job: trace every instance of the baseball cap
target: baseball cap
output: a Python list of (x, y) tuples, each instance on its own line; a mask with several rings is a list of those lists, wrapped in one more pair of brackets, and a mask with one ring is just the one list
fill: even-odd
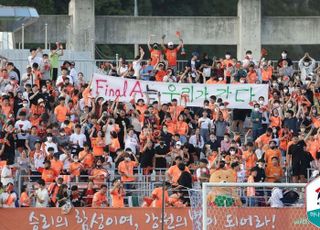
[(174, 45), (173, 42), (169, 41), (171, 42), (168, 42), (168, 46), (173, 46)]

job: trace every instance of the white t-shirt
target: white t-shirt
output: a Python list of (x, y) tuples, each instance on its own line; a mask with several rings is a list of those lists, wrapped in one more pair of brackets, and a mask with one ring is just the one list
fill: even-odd
[(1, 203), (3, 203), (3, 208), (15, 208), (15, 202), (11, 202), (13, 203), (10, 205), (5, 204), (5, 202), (8, 198), (9, 196), (13, 197), (14, 201), (18, 200), (17, 199), (17, 197), (16, 193), (13, 193), (15, 192), (9, 194), (8, 192), (3, 192), (0, 196)]
[(283, 198), (283, 191), (279, 188), (275, 187), (277, 188), (273, 188), (271, 195), (271, 196), (268, 201), (268, 202), (272, 208), (276, 208), (283, 207), (284, 205), (282, 201), (279, 199)]
[(32, 56), (30, 56), (32, 55), (28, 56), (28, 61), (30, 66), (32, 67), (33, 63), (36, 63), (40, 66), (42, 62), (42, 57), (38, 56), (35, 56), (32, 60)]
[(142, 68), (140, 64), (142, 62), (140, 61), (133, 61), (132, 63), (134, 71), (134, 76), (136, 77), (140, 77), (140, 72), (141, 68)]
[(64, 169), (69, 169), (70, 163), (71, 162), (67, 159), (66, 158), (68, 157), (67, 154), (64, 153), (59, 156), (59, 160), (64, 163), (63, 168)]
[(35, 169), (42, 168), (44, 168), (45, 155), (42, 150), (41, 153), (35, 153), (34, 158), (34, 165)]
[[(64, 82), (62, 75), (61, 75), (57, 77), (56, 85), (60, 85), (59, 84)], [(72, 84), (73, 84), (73, 78), (72, 77), (68, 75), (67, 77), (69, 78), (69, 83)]]
[(85, 135), (81, 133), (79, 134), (74, 133), (70, 136), (70, 140), (73, 144), (77, 145), (78, 144), (82, 149), (83, 147), (84, 142), (86, 142), (86, 140), (87, 140)]
[(211, 120), (207, 117), (208, 118), (201, 117), (200, 119), (199, 117), (199, 122), (201, 130), (202, 129), (209, 129), (209, 124), (210, 126)]
[(71, 68), (73, 69), (70, 69), (70, 75), (72, 79), (74, 84), (77, 84), (78, 83), (77, 74), (78, 74), (75, 68)]
[[(5, 186), (9, 183), (14, 183), (14, 182), (11, 169), (6, 166), (4, 167), (3, 168), (1, 172), (1, 181), (3, 185), (4, 186)], [(4, 178), (8, 176), (9, 176), (8, 178)]]
[(42, 200), (44, 200), (44, 202), (42, 203), (39, 202), (37, 198), (36, 201), (36, 207), (48, 207), (49, 197), (48, 190), (44, 188), (44, 189), (39, 188), (36, 192), (37, 197), (38, 197)]
[[(17, 129), (22, 129), (24, 131), (27, 131), (31, 129), (32, 125), (30, 121), (26, 120), (22, 121), (23, 120), (18, 120), (17, 122), (16, 120), (15, 127)], [(23, 140), (27, 139), (29, 135), (27, 132), (23, 133), (18, 133), (17, 135), (18, 139)]]
[(138, 141), (136, 137), (135, 136), (131, 137), (128, 135), (127, 134), (125, 141), (125, 148), (130, 148), (135, 155), (136, 153), (136, 149), (138, 146)]
[(52, 147), (54, 149), (54, 153), (58, 152), (58, 148), (56, 143), (52, 142), (50, 142), (46, 141), (45, 143), (44, 141), (45, 147), (46, 152), (47, 152), (49, 147)]

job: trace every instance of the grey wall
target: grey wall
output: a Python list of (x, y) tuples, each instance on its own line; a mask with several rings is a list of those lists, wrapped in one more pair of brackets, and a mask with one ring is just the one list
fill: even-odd
[[(167, 34), (167, 40), (172, 40), (177, 42), (175, 35), (175, 31), (180, 30), (186, 44), (213, 44), (236, 45), (238, 42), (238, 17), (144, 17), (122, 16), (96, 16), (96, 43), (101, 44), (131, 44), (138, 43), (142, 44), (146, 43), (149, 34), (156, 34), (159, 41), (162, 34)], [(320, 44), (320, 17), (262, 17), (261, 28), (261, 36), (262, 44), (284, 44), (288, 45), (301, 44)], [(52, 43), (59, 41), (66, 42), (68, 38), (68, 25), (71, 19), (66, 15), (41, 15), (38, 21), (30, 26), (26, 27), (25, 36), (25, 43), (44, 43), (44, 24), (48, 22), (48, 40)], [(15, 42), (21, 42), (21, 31), (15, 33)]]

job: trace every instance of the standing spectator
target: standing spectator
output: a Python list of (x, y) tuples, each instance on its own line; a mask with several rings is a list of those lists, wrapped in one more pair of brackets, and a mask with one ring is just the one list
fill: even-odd
[(173, 42), (169, 41), (167, 47), (165, 47), (164, 42), (164, 37), (162, 37), (162, 44), (161, 44), (164, 51), (164, 53), (168, 62), (168, 67), (172, 68), (175, 74), (177, 70), (177, 54), (183, 45), (183, 40), (180, 38), (179, 37), (180, 43), (177, 47), (174, 47), (174, 46)]
[(92, 206), (94, 208), (104, 208), (108, 206), (107, 197), (106, 192), (107, 194), (107, 186), (103, 184), (98, 192), (97, 192), (93, 195)]
[(29, 65), (31, 66), (35, 63), (37, 63), (39, 66), (42, 62), (42, 58), (41, 56), (42, 52), (42, 49), (40, 48), (34, 49), (36, 48), (31, 48), (30, 51), (30, 56), (28, 58)]
[[(153, 200), (151, 206), (151, 207), (156, 208), (161, 208), (164, 202), (165, 207), (168, 204), (169, 200), (168, 189), (171, 183), (165, 182), (165, 184), (162, 188), (162, 186), (158, 187), (153, 190), (152, 195)], [(164, 196), (164, 201), (163, 199)]]
[(81, 207), (83, 204), (82, 198), (77, 185), (73, 185), (71, 188), (71, 190), (70, 199), (73, 206), (74, 207)]
[(260, 111), (260, 106), (258, 103), (254, 105), (254, 109), (251, 113), (250, 117), (252, 122), (252, 138), (254, 142), (262, 133), (262, 113)]
[[(256, 198), (255, 200), (256, 193), (255, 195), (256, 191), (255, 187), (247, 187), (247, 194), (246, 194), (248, 198), (248, 206), (250, 207), (254, 207), (256, 203)], [(256, 168), (252, 168), (250, 171), (250, 176), (248, 178), (248, 183), (254, 183), (255, 181), (255, 177), (257, 176), (257, 172)]]
[(51, 78), (55, 86), (55, 82), (57, 81), (58, 74), (59, 62), (59, 57), (62, 56), (63, 56), (63, 45), (57, 42), (56, 44), (51, 47), (51, 50), (49, 54), (49, 58), (51, 66)]
[[(136, 154), (126, 152), (124, 155), (124, 160), (119, 163), (118, 168), (119, 173), (121, 176), (121, 181), (124, 182), (134, 182), (136, 179), (133, 172), (134, 167), (136, 167), (140, 164), (139, 163), (135, 155)], [(132, 188), (132, 184), (125, 184), (125, 188), (127, 189), (131, 189)], [(134, 161), (131, 160), (131, 155), (134, 159)]]
[(305, 54), (299, 61), (298, 65), (301, 72), (301, 80), (304, 84), (306, 82), (306, 78), (311, 74), (312, 74), (315, 67), (316, 61), (311, 57), (310, 57), (309, 53), (305, 53)]
[(91, 207), (92, 205), (93, 197), (96, 192), (95, 188), (94, 190), (94, 186), (93, 182), (89, 181), (87, 185), (85, 190), (83, 192), (84, 206), (87, 207)]
[(13, 182), (12, 184), (11, 182), (7, 184), (6, 187), (5, 191), (0, 195), (0, 206), (1, 204), (3, 208), (16, 208), (15, 203), (18, 199), (17, 194), (13, 191), (14, 189)]
[(35, 207), (37, 207), (37, 208), (41, 207), (43, 208), (48, 207), (49, 200), (49, 196), (47, 188), (46, 190), (45, 181), (43, 179), (39, 179), (37, 182), (37, 183), (39, 186), (39, 188), (35, 191), (34, 195), (36, 199), (36, 203)]
[(121, 180), (117, 179), (115, 179), (112, 184), (113, 184), (113, 186), (110, 191), (111, 201), (111, 207), (116, 208), (123, 208), (124, 206), (124, 200), (125, 192)]
[(145, 54), (143, 49), (141, 48), (143, 47), (139, 47), (139, 51), (140, 55), (136, 56), (133, 62), (132, 61), (132, 65), (134, 72), (134, 77), (139, 80), (140, 78), (141, 80), (140, 72), (141, 74), (141, 69), (143, 68), (141, 64), (142, 61), (144, 57), (144, 53)]
[(57, 206), (60, 207), (64, 206), (68, 201), (70, 201), (69, 195), (68, 192), (68, 186), (66, 184), (62, 184), (59, 188), (58, 192), (56, 198), (57, 196)]
[(158, 43), (154, 43), (152, 46), (150, 45), (151, 41), (151, 36), (150, 34), (149, 39), (147, 44), (148, 46), (148, 48), (150, 52), (151, 59), (151, 63), (149, 63), (153, 66), (156, 66), (160, 61), (162, 54), (161, 50), (160, 49), (160, 45)]

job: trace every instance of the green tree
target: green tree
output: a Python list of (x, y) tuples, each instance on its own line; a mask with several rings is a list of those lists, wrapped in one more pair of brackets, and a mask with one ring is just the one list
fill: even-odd
[(11, 0), (0, 0), (0, 5), (11, 6), (28, 6), (36, 8), (39, 14), (55, 14), (55, 1), (53, 0)]

